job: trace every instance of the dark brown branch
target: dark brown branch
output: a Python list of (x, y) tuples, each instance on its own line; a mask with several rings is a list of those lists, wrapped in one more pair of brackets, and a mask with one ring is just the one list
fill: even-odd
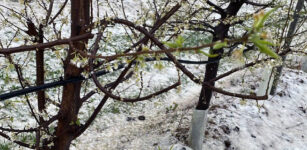
[[(129, 21), (126, 20), (116, 19), (111, 20), (116, 23), (119, 23), (124, 24), (128, 26), (130, 26), (144, 34), (147, 37), (157, 45), (160, 49), (165, 50), (167, 49), (163, 44), (145, 29), (143, 27), (137, 26), (133, 23)], [(195, 75), (188, 70), (180, 63), (179, 62), (176, 58), (176, 57), (171, 54), (172, 53), (166, 52), (166, 54), (176, 66), (178, 68), (185, 74), (194, 82), (200, 84), (201, 82)]]
[(243, 66), (236, 68), (233, 69), (227, 72), (222, 74), (217, 77), (214, 78), (209, 81), (209, 82), (213, 82), (221, 79), (228, 76), (233, 73), (238, 72), (236, 71), (242, 70), (249, 67), (253, 66), (261, 62), (266, 61), (270, 59), (273, 59), (271, 58), (267, 58), (262, 60), (257, 60), (257, 61), (246, 64)]
[[(44, 64), (44, 49), (41, 49), (41, 48), (36, 51), (36, 86), (43, 85), (45, 81), (44, 73), (45, 75)], [(45, 109), (45, 105), (46, 101), (45, 92), (42, 90), (37, 92), (38, 108), (40, 112), (43, 112)], [(38, 39), (38, 43), (42, 44), (44, 41), (43, 37), (44, 39), (43, 25), (41, 25), (39, 26)], [(42, 119), (44, 118), (40, 117), (40, 121), (44, 120)]]
[[(4, 19), (7, 23), (8, 21), (8, 23), (16, 28), (21, 31), (26, 32), (26, 30), (25, 30), (20, 27), (19, 27), (13, 23), (4, 16), (2, 12), (0, 12), (0, 14)], [(12, 27), (11, 26), (11, 28), (12, 28)]]
[[(139, 98), (133, 99), (128, 98), (124, 98), (117, 96), (113, 94), (103, 86), (100, 83), (97, 78), (95, 74), (91, 74), (92, 78), (94, 81), (94, 82), (99, 89), (109, 97), (113, 98), (114, 99), (126, 102), (132, 102), (143, 101), (151, 98), (155, 96), (166, 92), (180, 85), (180, 81), (179, 81), (171, 86), (168, 87), (155, 93), (151, 94), (150, 95)], [(99, 33), (97, 38), (92, 51), (91, 53), (92, 55), (97, 53), (98, 49), (99, 48), (98, 43), (102, 35), (103, 34)], [(119, 81), (115, 81), (120, 83), (124, 76), (118, 78)], [(93, 69), (93, 65), (91, 65), (91, 72)], [(92, 62), (89, 63), (92, 64)]]
[(82, 103), (86, 101), (92, 96), (98, 92), (95, 91), (90, 91), (90, 92), (86, 94), (86, 95), (82, 97), (80, 101), (82, 102), (80, 103)]
[(207, 4), (211, 6), (216, 10), (218, 11), (221, 16), (221, 18), (225, 18), (227, 14), (226, 13), (224, 10), (225, 9), (223, 9), (219, 6), (218, 6), (210, 1), (208, 0), (207, 0)]
[(36, 148), (35, 147), (20, 141), (12, 140), (9, 136), (2, 132), (0, 132), (0, 136), (4, 137), (4, 138), (17, 144), (21, 146), (26, 147), (32, 149)]
[(45, 128), (47, 127), (56, 120), (57, 120), (58, 116), (57, 118), (57, 115), (52, 117), (47, 121), (46, 121), (40, 125), (40, 126), (36, 128), (22, 129), (18, 129), (8, 128), (0, 127), (0, 130), (10, 132), (15, 132), (19, 133), (28, 132), (34, 132), (38, 130), (40, 128)]
[[(133, 56), (135, 57), (139, 55), (148, 54), (157, 54), (168, 53), (177, 52), (192, 51), (196, 51), (196, 52), (201, 49), (214, 46), (216, 43), (217, 42), (212, 42), (214, 43), (204, 44), (199, 46), (193, 47), (174, 48), (173, 48), (158, 50), (139, 51), (134, 53), (128, 53), (120, 54), (109, 56), (105, 56), (97, 55), (99, 56), (88, 55), (87, 53), (80, 51), (78, 51), (79, 53), (85, 57), (100, 58), (108, 60), (112, 60), (120, 57), (129, 56)], [(236, 39), (228, 41), (228, 43), (234, 43), (240, 41), (245, 41), (247, 38), (247, 36), (245, 36), (239, 39)]]
[(54, 1), (55, 0), (50, 0), (49, 9), (48, 7), (47, 14), (45, 20), (46, 20), (46, 24), (47, 24), (49, 20), (53, 9)]
[(89, 39), (94, 37), (94, 35), (90, 33), (87, 33), (79, 36), (77, 36), (67, 39), (58, 40), (47, 43), (33, 45), (27, 46), (23, 46), (12, 48), (0, 49), (0, 54), (9, 54), (21, 52), (30, 51), (38, 49), (49, 48), (57, 45), (68, 44), (72, 41), (79, 41)]
[(215, 87), (213, 86), (208, 83), (204, 83), (205, 86), (210, 89), (218, 93), (222, 93), (220, 94), (236, 97), (246, 99), (261, 100), (266, 100), (268, 99), (268, 95), (260, 96), (251, 95), (247, 95), (236, 93), (229, 92)]
[(97, 78), (93, 77), (93, 79), (96, 85), (103, 93), (109, 97), (119, 101), (128, 102), (135, 102), (147, 100), (152, 98), (156, 96), (167, 92), (170, 91), (170, 90), (175, 88), (180, 85), (180, 81), (179, 81), (172, 85), (159, 91), (143, 97), (133, 99), (129, 98), (123, 98), (119, 96), (117, 96), (112, 93), (102, 86), (99, 82)]
[(291, 51), (291, 53), (300, 53), (306, 55), (307, 55), (307, 52), (301, 51)]
[(49, 25), (53, 23), (56, 18), (57, 18), (60, 13), (61, 15), (61, 13), (65, 7), (68, 1), (69, 0), (65, 0), (64, 4), (63, 5), (53, 18), (52, 18), (48, 24), (49, 24)]
[[(167, 12), (165, 16), (164, 16), (159, 20), (156, 21), (153, 27), (150, 31), (149, 33), (152, 34), (156, 33), (154, 32), (156, 31), (171, 17), (174, 13), (178, 11), (181, 6), (182, 5), (178, 3), (178, 5), (177, 3), (174, 7), (173, 6), (171, 10)], [(124, 51), (124, 53), (126, 53), (130, 51), (131, 49), (136, 47), (143, 43), (146, 43), (147, 42), (149, 38), (146, 36), (134, 44), (129, 48)], [(104, 20), (103, 21), (102, 19), (101, 24), (105, 26), (109, 24), (112, 24), (112, 22)], [(93, 25), (94, 24), (90, 25), (93, 26)]]
[(4, 131), (13, 132), (21, 133), (24, 132), (34, 132), (38, 129), (35, 128), (25, 129), (16, 129), (8, 128), (0, 127), (0, 130)]
[(46, 128), (47, 127), (52, 123), (58, 119), (58, 115), (56, 115), (52, 117), (47, 121), (45, 121), (38, 127)]
[[(97, 93), (96, 90), (94, 90), (89, 92), (86, 94), (86, 95), (82, 97), (80, 101), (80, 105), (79, 107), (83, 106), (82, 105), (82, 103), (84, 103), (86, 101), (92, 96)], [(120, 83), (127, 80), (131, 77), (132, 77), (133, 73), (134, 72), (130, 72), (129, 74), (120, 81)], [(109, 88), (115, 86), (113, 85), (117, 84), (116, 80), (115, 82), (111, 82), (111, 83), (105, 85), (105, 88)]]
[[(76, 138), (82, 134), (90, 125), (95, 119), (102, 108), (109, 97), (105, 95), (103, 99), (101, 100), (99, 104), (95, 109), (94, 111), (90, 117), (86, 122), (75, 134), (74, 138)], [(132, 66), (132, 63), (130, 63), (122, 72), (110, 89), (110, 90), (116, 88)], [(91, 70), (93, 70), (93, 60), (91, 57), (89, 60), (89, 65)], [(97, 48), (95, 51), (95, 49), (91, 51), (93, 54), (97, 52)], [(96, 77), (97, 79), (96, 75), (94, 78)]]
[[(18, 80), (22, 88), (24, 89), (25, 87), (23, 83), (24, 79), (22, 75), (22, 72), (21, 67), (14, 63), (12, 58), (11, 55), (7, 55), (7, 57), (10, 63), (13, 64), (14, 64), (15, 69), (17, 74)], [(37, 122), (38, 124), (39, 122), (39, 121), (36, 116), (35, 114), (32, 106), (27, 95), (25, 95), (26, 101), (29, 107), (31, 114)]]
[[(214, 29), (214, 27), (208, 23), (204, 22), (205, 21), (195, 20), (190, 20), (188, 23), (192, 25), (201, 25), (205, 27), (207, 27), (211, 29)], [(172, 21), (169, 23), (175, 23), (173, 24), (181, 23), (185, 23), (182, 21)]]
[(267, 7), (272, 5), (274, 1), (271, 2), (266, 4), (263, 4), (250, 1), (248, 1), (244, 3), (255, 6), (263, 7)]

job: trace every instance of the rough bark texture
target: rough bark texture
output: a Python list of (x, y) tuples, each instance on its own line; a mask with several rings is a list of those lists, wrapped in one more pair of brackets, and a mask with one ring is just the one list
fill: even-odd
[[(56, 135), (55, 150), (68, 150), (72, 140), (74, 139), (74, 134), (76, 127), (75, 123), (78, 117), (78, 113), (79, 109), (78, 106), (80, 102), (80, 98), (81, 82), (76, 82), (78, 83), (73, 83), (65, 85), (63, 89), (62, 101), (59, 113), (58, 126), (56, 131)], [(90, 0), (71, 0), (71, 37), (78, 36), (87, 32), (83, 30), (86, 25), (89, 25), (89, 21), (90, 15), (89, 11), (90, 5)], [(73, 53), (75, 49), (81, 50), (85, 50), (86, 41), (82, 42), (74, 42), (72, 47), (71, 45), (69, 50), (68, 55), (64, 63), (64, 78), (67, 79), (79, 76), (81, 75), (82, 69), (77, 67), (69, 62), (70, 60), (76, 56)]]
[[(44, 49), (38, 49), (36, 52), (36, 84), (39, 85), (43, 85), (44, 83)], [(39, 91), (38, 93), (37, 91), (38, 104), (38, 108), (41, 113), (45, 108), (45, 95), (44, 91)], [(41, 25), (40, 24), (38, 35), (38, 43), (43, 43), (44, 34), (42, 28), (43, 30), (43, 26)]]
[[(36, 52), (36, 84), (37, 86), (45, 84), (44, 83), (44, 49), (38, 49)], [(45, 97), (45, 92), (42, 90), (37, 92), (38, 108), (39, 112), (43, 112), (45, 109), (46, 98)], [(44, 38), (43, 25), (40, 25), (39, 28), (38, 35), (36, 38), (39, 44), (44, 42)], [(39, 145), (41, 138), (40, 131), (37, 131), (36, 134), (36, 149), (39, 149)], [(44, 121), (43, 117), (40, 116), (39, 119), (40, 124), (42, 124)]]
[[(209, 108), (212, 95), (212, 90), (207, 88), (205, 84), (203, 84), (199, 99), (198, 105), (197, 105), (196, 109), (201, 110), (206, 110)], [(222, 22), (221, 23), (217, 25), (214, 29), (213, 42), (220, 40), (222, 40), (227, 37), (227, 34), (229, 30), (230, 27), (231, 26)], [(222, 15), (222, 21), (226, 16), (229, 17), (235, 16), (243, 4), (244, 4), (245, 0), (237, 0), (239, 1), (234, 1), (230, 3), (228, 7), (226, 8), (225, 13), (228, 15)], [(205, 75), (204, 82), (208, 81), (216, 77), (218, 69), (219, 63), (218, 61), (215, 63), (207, 64), (206, 69)], [(217, 54), (221, 54), (223, 53), (223, 49), (218, 49), (220, 50), (214, 50), (213, 53)], [(220, 55), (219, 57), (209, 58), (208, 61), (214, 61), (221, 59)], [(214, 86), (214, 82), (210, 85)]]

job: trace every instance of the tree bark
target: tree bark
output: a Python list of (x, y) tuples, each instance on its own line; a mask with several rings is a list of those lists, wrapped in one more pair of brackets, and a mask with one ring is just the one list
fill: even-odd
[[(195, 150), (202, 150), (203, 136), (196, 136), (191, 134), (195, 133), (202, 134), (204, 134), (204, 129), (206, 125), (207, 116), (206, 115), (208, 111), (209, 105), (210, 107), (210, 102), (212, 95), (212, 90), (208, 88), (204, 83), (202, 87), (198, 103), (196, 107), (196, 111), (194, 111), (193, 117), (196, 116), (195, 112), (202, 111), (202, 116), (198, 116), (198, 118), (202, 118), (203, 122), (201, 125), (197, 125), (193, 124), (195, 122), (192, 122), (192, 127), (190, 137), (191, 137), (190, 141), (191, 147)], [(218, 59), (219, 60), (221, 59), (221, 55), (224, 51), (223, 48), (216, 50), (211, 50), (213, 54), (221, 54), (217, 57), (211, 58), (208, 59), (209, 62), (214, 61), (217, 63), (213, 63), (207, 64), (206, 69), (204, 80), (204, 82), (206, 82), (216, 77), (218, 69), (219, 63)], [(225, 10), (226, 16), (225, 14), (221, 14), (221, 20), (227, 19), (225, 18), (235, 16), (240, 9), (243, 4), (244, 4), (245, 0), (240, 0), (236, 1), (232, 1)], [(223, 40), (227, 37), (230, 26), (229, 24), (225, 24), (222, 22), (215, 27), (214, 28), (213, 42), (220, 40)], [(214, 86), (215, 82), (212, 82), (211, 85)], [(203, 132), (199, 133), (199, 131)]]
[[(43, 85), (44, 83), (44, 49), (38, 49), (36, 52), (36, 82), (37, 86), (39, 85)], [(45, 108), (45, 92), (43, 91), (39, 91), (37, 92), (38, 104), (38, 108), (41, 113)], [(42, 28), (43, 30), (43, 26), (41, 25), (39, 26), (38, 39), (38, 43), (42, 44), (44, 40), (43, 37), (44, 39), (43, 33), (44, 35)]]
[[(44, 49), (38, 49), (36, 52), (36, 84), (37, 86), (45, 84), (44, 83)], [(38, 108), (39, 112), (42, 113), (45, 109), (45, 105), (46, 101), (45, 98), (45, 94), (44, 90), (42, 90), (37, 92)], [(39, 27), (38, 36), (36, 37), (39, 44), (43, 43), (44, 41), (44, 37), (43, 26), (42, 23)], [(36, 149), (39, 149), (39, 145), (41, 137), (40, 130), (36, 131)], [(44, 121), (43, 117), (39, 116), (39, 124), (41, 125)]]
[[(76, 83), (72, 83), (68, 84), (63, 87), (63, 91), (62, 100), (60, 108), (59, 115), (58, 124), (56, 132), (55, 149), (58, 150), (69, 150), (70, 145), (74, 137), (74, 132), (76, 132), (77, 125), (75, 124), (78, 118), (79, 106), (80, 101), (81, 81)], [(89, 25), (90, 21), (90, 0), (71, 0), (71, 37), (77, 36), (86, 33), (84, 29), (85, 26)], [(77, 67), (73, 64), (70, 63), (71, 59), (75, 57), (74, 53), (76, 49), (83, 51), (85, 50), (85, 44), (87, 44), (87, 40), (82, 42), (73, 42), (73, 43), (69, 50), (68, 55), (64, 63), (64, 78), (67, 79), (80, 76), (83, 69)]]
[[(196, 109), (201, 110), (206, 110), (209, 108), (212, 95), (212, 90), (207, 88), (205, 84), (203, 84), (202, 87), (201, 93), (199, 99), (198, 105), (197, 105)], [(214, 63), (207, 64), (206, 69), (204, 80), (204, 82), (208, 81), (216, 77), (218, 69), (219, 63), (220, 58), (221, 60), (221, 56), (218, 57), (210, 58), (209, 57), (208, 61), (216, 61), (218, 62)], [(214, 29), (213, 42), (225, 39), (227, 36), (230, 26), (229, 24), (224, 24), (222, 21), (221, 23), (217, 25)], [(230, 17), (231, 17), (235, 16), (243, 4), (244, 4), (245, 0), (237, 0), (239, 1), (234, 1), (229, 4), (225, 11), (227, 15), (225, 16)], [(222, 49), (214, 50), (213, 53), (216, 54), (222, 54), (223, 52), (223, 47)], [(215, 82), (212, 82), (211, 85), (214, 86)], [(223, 20), (226, 18), (220, 18)]]

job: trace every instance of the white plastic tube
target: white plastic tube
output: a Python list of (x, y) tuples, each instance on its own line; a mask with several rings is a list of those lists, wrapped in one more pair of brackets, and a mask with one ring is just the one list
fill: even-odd
[(307, 57), (306, 55), (303, 59), (301, 69), (305, 72), (307, 73)]
[(274, 78), (274, 73), (271, 77), (272, 69), (272, 67), (266, 67), (263, 72), (262, 79), (263, 79), (258, 90), (257, 91), (256, 95), (258, 96), (262, 96), (266, 94), (267, 87), (268, 89), (269, 87), (268, 92), (269, 93), (270, 93), (272, 86)]
[(189, 138), (189, 143), (190, 147), (194, 150), (202, 150), (204, 137), (204, 133), (207, 122), (207, 114), (208, 110), (199, 110), (195, 109), (193, 113), (192, 120), (192, 121)]

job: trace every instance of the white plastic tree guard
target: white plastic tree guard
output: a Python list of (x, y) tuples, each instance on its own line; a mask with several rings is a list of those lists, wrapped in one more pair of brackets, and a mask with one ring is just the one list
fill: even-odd
[(207, 121), (207, 117), (208, 109), (206, 110), (199, 110), (195, 109), (193, 113), (191, 126), (189, 138), (189, 146), (194, 150), (202, 150), (204, 137), (204, 132), (206, 127)]
[(307, 56), (305, 56), (302, 61), (302, 63), (301, 70), (307, 73)]
[(273, 84), (274, 76), (275, 73), (272, 74), (273, 68), (271, 67), (267, 67), (262, 70), (264, 70), (262, 76), (262, 83), (261, 81), (260, 86), (256, 93), (258, 97), (259, 96), (262, 96), (266, 94), (267, 88), (268, 90), (268, 95), (270, 92)]

